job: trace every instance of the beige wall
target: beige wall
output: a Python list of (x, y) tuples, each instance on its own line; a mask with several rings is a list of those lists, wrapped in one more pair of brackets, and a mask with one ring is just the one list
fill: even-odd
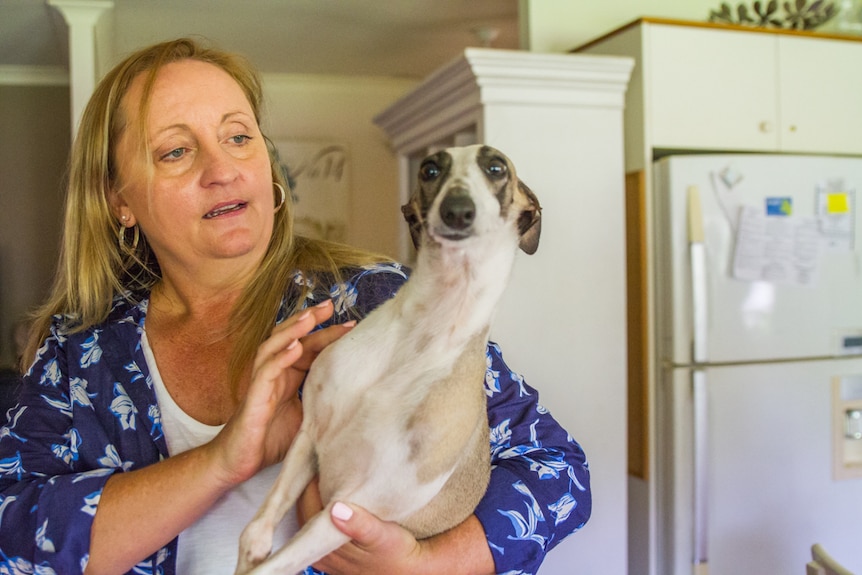
[(520, 0), (521, 47), (536, 52), (566, 52), (622, 25), (641, 17), (650, 16), (703, 21), (707, 19), (711, 10), (719, 7), (721, 0), (617, 0), (601, 2), (582, 0)]
[(62, 191), (70, 143), (70, 113), (68, 86), (22, 86), (0, 85), (0, 169), (0, 365), (8, 366), (15, 362), (11, 336), (14, 323), (24, 316), (26, 311), (39, 303), (46, 294), (54, 272), (60, 236)]
[(367, 77), (339, 77), (280, 75), (264, 75), (267, 103), (265, 129), (271, 140), (329, 141), (347, 144), (350, 179), (349, 213), (347, 242), (355, 246), (383, 253), (395, 257), (397, 253), (397, 233), (402, 221), (398, 191), (398, 162), (383, 132), (373, 124), (371, 119), (415, 85), (415, 81)]

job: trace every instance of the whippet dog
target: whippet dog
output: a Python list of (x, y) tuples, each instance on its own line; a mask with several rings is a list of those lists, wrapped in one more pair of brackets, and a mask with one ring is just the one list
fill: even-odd
[[(276, 481), (265, 502), (241, 535), (237, 574), (297, 573), (349, 541), (331, 522), (330, 509), (336, 501), (350, 502), (366, 509), (382, 519), (398, 522), (420, 539), (440, 533), (462, 522), (472, 513), (487, 489), (490, 472), (489, 432), (484, 381), (488, 335), (494, 311), (505, 288), (518, 247), (532, 255), (539, 245), (541, 208), (535, 195), (518, 179), (512, 162), (497, 149), (479, 145), (443, 150), (422, 160), (416, 190), (402, 210), (417, 250), (417, 260), (410, 278), (394, 297), (372, 312), (346, 335), (326, 348), (314, 361), (303, 388), (304, 419)], [(273, 530), (317, 473), (324, 507), (281, 549), (271, 555)]]

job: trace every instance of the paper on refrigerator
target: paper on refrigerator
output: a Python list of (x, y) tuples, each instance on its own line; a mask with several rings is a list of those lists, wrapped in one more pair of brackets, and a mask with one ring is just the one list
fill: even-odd
[(822, 188), (817, 191), (817, 213), (819, 217), (820, 232), (824, 242), (824, 247), (830, 251), (841, 251), (848, 252), (854, 250), (856, 213), (855, 204), (855, 190), (844, 190), (842, 182), (830, 184), (829, 188)]
[(732, 269), (733, 278), (744, 281), (760, 281), (796, 285), (814, 285), (816, 281), (822, 241), (817, 218), (805, 216), (780, 216), (768, 215), (755, 206), (742, 206), (740, 209)]

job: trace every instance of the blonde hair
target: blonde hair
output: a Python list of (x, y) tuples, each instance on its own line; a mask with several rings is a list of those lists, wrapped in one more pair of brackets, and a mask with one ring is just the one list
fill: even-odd
[[(188, 59), (211, 63), (228, 73), (243, 90), (260, 127), (263, 98), (260, 77), (253, 67), (240, 56), (208, 47), (193, 39), (183, 38), (147, 47), (129, 56), (112, 69), (98, 84), (82, 116), (78, 133), (72, 148), (61, 251), (55, 280), (49, 299), (35, 314), (27, 348), (22, 359), (22, 369), (26, 369), (33, 360), (42, 341), (48, 336), (53, 315), (62, 314), (67, 318), (65, 327), (74, 333), (105, 321), (112, 307), (112, 301), (118, 293), (131, 301), (144, 297), (159, 279), (158, 263), (142, 237), (134, 249), (121, 247), (117, 232), (123, 234), (109, 207), (108, 194), (117, 184), (116, 147), (129, 121), (124, 117), (121, 103), (133, 80), (143, 73), (147, 74), (138, 114), (139, 142), (146, 143), (145, 128), (150, 96), (157, 72), (166, 64)], [(387, 258), (340, 245), (294, 236), (292, 207), (289, 200), (275, 214), (273, 232), (267, 251), (257, 272), (248, 285), (233, 312), (231, 330), (235, 343), (230, 365), (230, 378), (234, 386), (252, 361), (259, 345), (268, 336), (286, 289), (297, 269), (308, 275), (325, 274), (339, 281), (339, 269), (381, 261)], [(287, 186), (273, 149), (269, 146), (273, 182)], [(304, 293), (293, 304), (293, 312), (304, 300)]]

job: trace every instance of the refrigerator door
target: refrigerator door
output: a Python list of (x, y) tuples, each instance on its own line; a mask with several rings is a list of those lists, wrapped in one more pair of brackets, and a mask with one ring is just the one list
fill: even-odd
[[(862, 376), (862, 358), (735, 366), (707, 367), (709, 443), (706, 457), (708, 496), (706, 563), (710, 574), (754, 575), (802, 572), (810, 557), (811, 544), (820, 543), (853, 573), (862, 573), (859, 521), (862, 516), (862, 479), (833, 479), (833, 433), (832, 386), (835, 377)], [(661, 436), (658, 473), (659, 491), (659, 548), (663, 557), (658, 572), (676, 575), (692, 575), (696, 550), (694, 515), (692, 504), (694, 477), (693, 417), (691, 371), (685, 367), (668, 370), (658, 393), (665, 394), (658, 431)]]
[[(856, 235), (862, 228), (862, 216), (856, 206), (856, 193), (862, 193), (862, 159), (806, 156), (748, 155), (688, 155), (667, 157), (655, 163), (655, 195), (653, 199), (658, 347), (661, 359), (683, 366), (692, 362), (692, 303), (688, 203), (692, 188), (700, 198), (706, 269), (708, 356), (710, 362), (740, 362), (836, 356), (860, 352), (862, 340), (862, 253)], [(750, 274), (750, 262), (767, 262), (758, 279), (735, 279), (733, 272), (735, 262)], [(734, 253), (738, 247), (751, 258)]]

